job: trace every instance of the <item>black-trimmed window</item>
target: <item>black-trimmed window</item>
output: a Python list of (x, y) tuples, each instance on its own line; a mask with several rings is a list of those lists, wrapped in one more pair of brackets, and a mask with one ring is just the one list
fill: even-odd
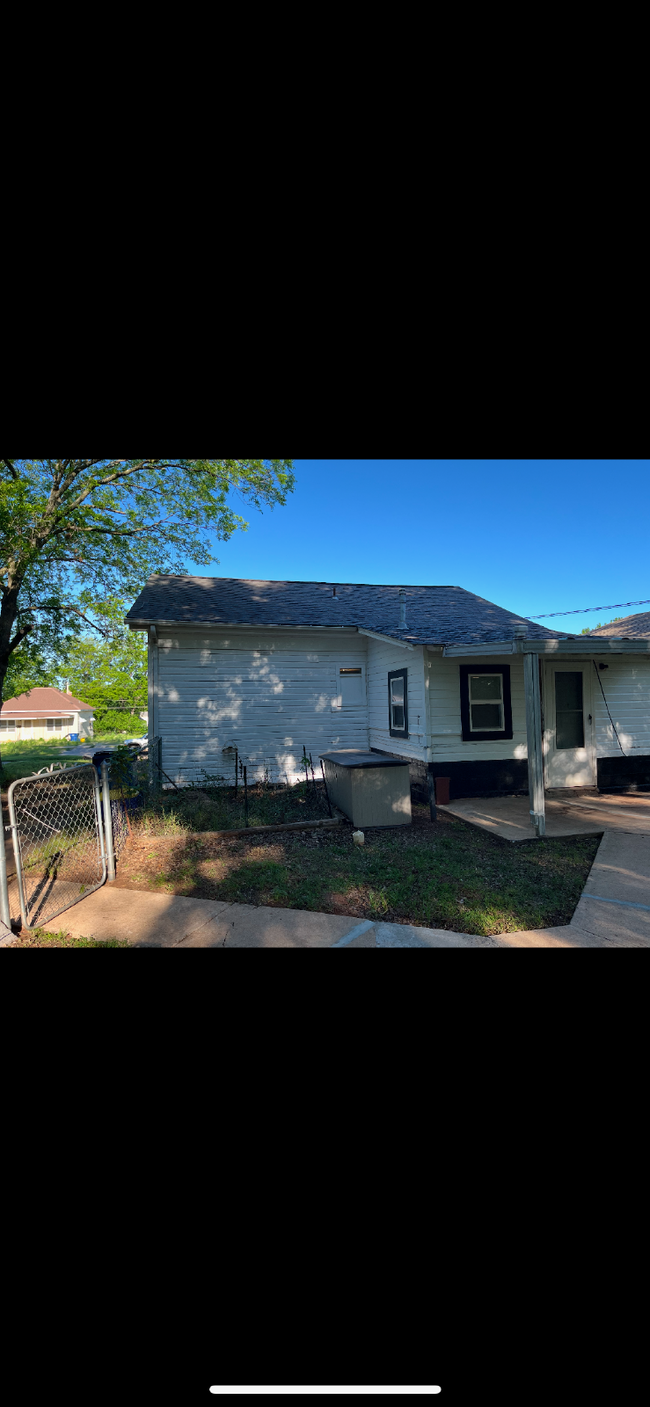
[(509, 665), (477, 665), (473, 666), (460, 666), (461, 714), (463, 741), (494, 741), (512, 739), (512, 715)]
[(408, 697), (407, 692), (408, 670), (404, 668), (396, 671), (389, 672), (388, 679), (389, 729), (390, 737), (408, 737)]

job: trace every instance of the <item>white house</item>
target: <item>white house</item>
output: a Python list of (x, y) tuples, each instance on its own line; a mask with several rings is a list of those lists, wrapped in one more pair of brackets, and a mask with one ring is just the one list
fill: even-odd
[(54, 687), (33, 688), (27, 693), (3, 702), (0, 712), (0, 742), (33, 740), (45, 738), (51, 740), (75, 733), (88, 737), (92, 736), (93, 711), (91, 706)]
[(251, 775), (296, 780), (304, 747), (318, 767), (319, 754), (337, 748), (361, 748), (410, 758), (413, 784), (426, 796), (438, 778), (450, 778), (450, 798), (530, 792), (538, 832), (544, 833), (544, 788), (650, 789), (650, 638), (584, 637), (546, 629), (457, 586), (393, 586), (153, 576), (125, 619), (132, 629), (147, 629), (149, 642), (149, 735), (162, 737), (162, 768), (178, 782), (207, 773), (230, 777), (235, 747)]

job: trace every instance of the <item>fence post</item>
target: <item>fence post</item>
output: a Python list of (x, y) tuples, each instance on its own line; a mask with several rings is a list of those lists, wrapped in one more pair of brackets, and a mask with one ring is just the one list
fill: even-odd
[(5, 924), (7, 928), (11, 928), (7, 876), (5, 838), (4, 816), (2, 814), (0, 828), (0, 920)]
[(115, 868), (111, 804), (107, 762), (104, 760), (101, 765), (103, 813), (104, 813), (104, 828), (106, 847), (107, 877), (109, 881), (115, 880), (116, 875)]

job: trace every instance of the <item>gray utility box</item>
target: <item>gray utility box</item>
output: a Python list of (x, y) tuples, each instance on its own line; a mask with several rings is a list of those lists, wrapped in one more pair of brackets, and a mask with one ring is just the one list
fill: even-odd
[(374, 753), (345, 749), (322, 754), (326, 781), (331, 801), (359, 828), (411, 825), (410, 773), (408, 760), (387, 757)]

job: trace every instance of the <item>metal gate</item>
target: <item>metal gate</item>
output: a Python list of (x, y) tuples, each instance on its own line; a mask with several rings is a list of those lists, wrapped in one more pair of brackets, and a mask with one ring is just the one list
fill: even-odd
[(96, 768), (88, 763), (13, 781), (7, 792), (22, 922), (26, 928), (41, 927), (51, 919), (101, 886), (106, 878), (107, 870), (100, 791)]

